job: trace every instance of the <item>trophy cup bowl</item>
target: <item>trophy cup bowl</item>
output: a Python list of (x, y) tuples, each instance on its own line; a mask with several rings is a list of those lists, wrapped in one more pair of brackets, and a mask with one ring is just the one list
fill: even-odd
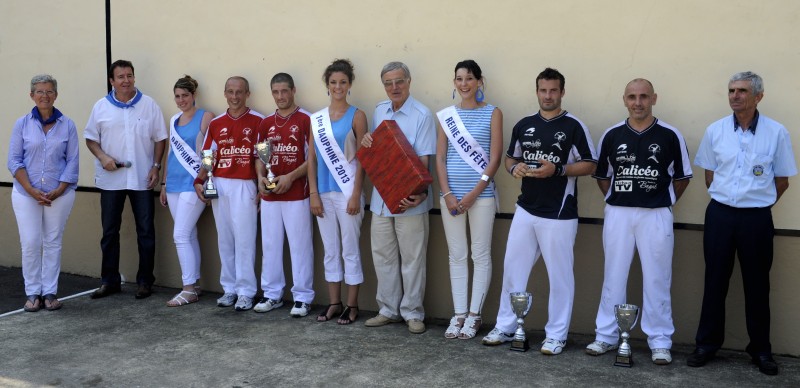
[(629, 304), (619, 304), (615, 306), (615, 316), (620, 332), (620, 336), (622, 339), (622, 343), (619, 347), (614, 365), (624, 367), (631, 367), (633, 364), (632, 354), (630, 346), (627, 341), (630, 336), (630, 332), (637, 324), (640, 310), (638, 306)]
[(203, 194), (205, 198), (210, 199), (218, 198), (218, 193), (212, 179), (213, 175), (212, 171), (215, 164), (215, 159), (213, 150), (203, 150), (202, 153), (201, 163), (203, 167), (208, 173), (208, 178), (204, 185)]
[(523, 352), (527, 351), (530, 347), (525, 331), (523, 327), (524, 322), (524, 318), (529, 312), (532, 302), (532, 294), (528, 292), (514, 292), (509, 294), (510, 296), (510, 301), (512, 310), (517, 317), (517, 327), (511, 345), (511, 350)]
[(265, 185), (266, 189), (270, 191), (274, 189), (278, 185), (273, 182), (275, 176), (271, 169), (272, 147), (272, 140), (269, 138), (261, 142), (255, 144), (256, 151), (258, 155), (260, 160), (265, 164), (267, 171), (267, 176), (268, 184)]

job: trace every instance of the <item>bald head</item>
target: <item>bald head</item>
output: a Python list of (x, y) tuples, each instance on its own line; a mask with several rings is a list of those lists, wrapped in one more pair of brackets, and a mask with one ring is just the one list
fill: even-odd
[(642, 78), (638, 78), (629, 82), (626, 87), (623, 97), (623, 101), (629, 112), (629, 124), (636, 129), (643, 129), (651, 125), (654, 119), (652, 112), (652, 106), (656, 104), (657, 96), (651, 82)]
[(626, 95), (629, 87), (630, 88), (633, 84), (644, 84), (648, 86), (651, 94), (655, 94), (653, 85), (652, 84), (649, 80), (642, 78), (638, 78), (631, 80), (626, 86)]

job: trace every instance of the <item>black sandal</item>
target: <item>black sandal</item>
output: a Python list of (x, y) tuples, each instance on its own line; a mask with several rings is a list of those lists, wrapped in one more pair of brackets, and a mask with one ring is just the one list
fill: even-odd
[(331, 320), (335, 315), (335, 313), (329, 316), (328, 313), (330, 313), (332, 308), (336, 306), (342, 306), (342, 302), (338, 302), (340, 303), (330, 304), (318, 315), (317, 320), (319, 322), (325, 322)]
[[(354, 322), (358, 319), (358, 313), (359, 309), (358, 306), (348, 306), (344, 310), (340, 316), (337, 322), (340, 325), (348, 325)], [(356, 311), (355, 316), (351, 318), (351, 313), (352, 309)]]
[(23, 308), (27, 312), (36, 312), (41, 309), (42, 301), (41, 297), (38, 295), (29, 295)]
[(43, 296), (44, 301), (45, 309), (49, 311), (54, 311), (59, 309), (62, 307), (62, 303), (58, 300), (55, 294), (47, 294)]

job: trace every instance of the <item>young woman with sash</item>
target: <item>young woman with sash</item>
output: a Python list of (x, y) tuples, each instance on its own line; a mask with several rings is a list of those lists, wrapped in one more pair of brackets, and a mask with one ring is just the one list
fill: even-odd
[[(500, 165), (503, 143), (502, 112), (494, 106), (483, 101), (483, 79), (481, 69), (474, 60), (464, 60), (455, 66), (454, 90), (461, 98), (461, 102), (437, 113), (439, 133), (437, 140), (436, 169), (441, 190), (440, 205), (444, 229), (448, 246), (452, 294), (455, 312), (445, 333), (446, 338), (470, 339), (474, 337), (481, 324), (481, 311), (488, 289), (491, 277), (491, 248), (493, 224), (497, 207), (495, 185), (492, 179)], [(470, 247), (474, 266), (471, 303), (468, 304), (468, 282), (469, 272), (467, 258)], [(467, 223), (469, 223), (471, 245), (468, 245)]]
[(200, 160), (198, 153), (210, 121), (215, 117), (212, 113), (196, 107), (194, 98), (199, 83), (191, 77), (187, 75), (174, 83), (174, 100), (180, 111), (170, 119), (169, 145), (164, 175), (161, 185), (160, 200), (162, 206), (168, 207), (174, 220), (173, 238), (176, 246), (182, 274), (183, 290), (167, 302), (167, 306), (173, 307), (180, 306), (198, 301), (199, 287), (197, 283), (200, 277), (200, 250), (196, 224), (206, 205), (197, 196), (192, 183), (200, 168)]
[[(358, 296), (359, 286), (364, 280), (361, 263), (359, 240), (361, 224), (363, 217), (362, 168), (355, 158), (355, 153), (367, 129), (366, 114), (346, 101), (354, 78), (353, 65), (347, 59), (337, 59), (327, 67), (323, 75), (331, 101), (330, 106), (311, 115), (312, 136), (308, 139), (315, 144), (309, 144), (308, 173), (311, 212), (316, 217), (323, 242), (325, 278), (328, 283), (330, 303), (317, 319), (321, 322), (330, 320), (338, 315), (338, 323), (344, 325), (352, 323), (358, 316)], [(343, 309), (341, 295), (341, 281), (348, 285), (347, 307)]]

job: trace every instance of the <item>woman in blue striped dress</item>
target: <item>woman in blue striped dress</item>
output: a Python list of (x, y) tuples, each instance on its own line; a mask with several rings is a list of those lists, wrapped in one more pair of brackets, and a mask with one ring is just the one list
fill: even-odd
[[(491, 248), (493, 224), (497, 208), (493, 178), (500, 164), (502, 154), (502, 112), (496, 107), (483, 101), (484, 80), (481, 69), (474, 60), (465, 60), (455, 65), (454, 98), (456, 93), (461, 97), (461, 102), (438, 113), (439, 121), (436, 168), (441, 191), (440, 204), (444, 229), (448, 245), (451, 283), (455, 313), (445, 334), (446, 338), (470, 339), (475, 336), (481, 324), (481, 311), (489, 286), (491, 275)], [(474, 267), (471, 302), (468, 297), (469, 270), (466, 256), (471, 248)], [(443, 123), (446, 112), (463, 124), (458, 128), (451, 121)], [(470, 230), (469, 245), (467, 234), (467, 222)]]

